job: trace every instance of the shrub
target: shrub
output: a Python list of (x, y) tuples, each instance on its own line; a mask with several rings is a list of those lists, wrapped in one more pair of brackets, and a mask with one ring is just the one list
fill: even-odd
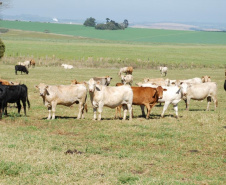
[(5, 46), (1, 39), (0, 40), (0, 57), (1, 59), (4, 55), (5, 50)]

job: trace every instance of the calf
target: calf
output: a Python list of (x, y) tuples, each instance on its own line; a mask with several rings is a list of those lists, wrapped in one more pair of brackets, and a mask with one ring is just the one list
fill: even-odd
[(7, 85), (0, 85), (0, 107), (1, 111), (0, 112), (2, 112), (1, 116), (1, 118), (3, 113), (4, 115), (4, 110), (6, 115), (7, 115), (7, 103), (17, 103), (18, 111), (18, 113), (20, 113), (21, 107), (20, 101), (22, 101), (24, 109), (24, 113), (26, 116), (26, 101), (28, 105), (28, 108), (30, 108), (30, 103), (28, 99), (28, 93), (27, 86), (23, 84), (21, 85), (13, 85), (15, 86)]
[(21, 75), (23, 71), (25, 73), (28, 74), (29, 73), (28, 69), (24, 66), (20, 65), (15, 65), (15, 73), (17, 76), (17, 71), (21, 71)]

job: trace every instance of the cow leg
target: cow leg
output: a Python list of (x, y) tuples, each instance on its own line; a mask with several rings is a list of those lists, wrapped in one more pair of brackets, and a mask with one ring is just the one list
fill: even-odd
[(178, 116), (178, 104), (174, 104), (173, 106), (176, 114), (176, 118), (180, 118)]
[(84, 112), (84, 105), (81, 101), (79, 104), (79, 112), (77, 118), (77, 119), (81, 119), (82, 116)]
[(22, 101), (24, 109), (24, 113), (26, 117), (26, 99), (23, 101)]
[(144, 109), (145, 105), (140, 105), (140, 106), (142, 113), (142, 117), (145, 117), (145, 113)]
[(119, 118), (118, 117), (118, 107), (116, 107), (115, 110), (115, 119)]
[(55, 119), (55, 115), (56, 107), (57, 104), (54, 102), (52, 102), (52, 120)]
[(93, 120), (96, 120), (97, 118), (96, 113), (97, 115), (96, 111), (97, 113), (97, 108), (93, 108), (94, 116)]
[(161, 117), (163, 117), (165, 112), (167, 109), (170, 103), (169, 102), (165, 102), (163, 109), (163, 111), (161, 115)]
[(133, 118), (132, 114), (133, 114), (132, 104), (127, 104), (127, 107), (129, 111), (129, 121), (132, 121), (132, 116)]
[(98, 114), (99, 112), (98, 117), (99, 122), (101, 119), (101, 115), (103, 107), (104, 106), (99, 106), (98, 109)]
[(47, 120), (50, 120), (51, 118), (51, 113), (52, 107), (48, 107), (48, 110), (49, 114)]
[(214, 101), (215, 111), (216, 111), (218, 101), (217, 103), (217, 101), (216, 97), (212, 97), (213, 101)]
[(188, 97), (185, 101), (186, 105), (186, 110), (189, 111), (189, 109), (190, 99)]
[(123, 114), (123, 120), (126, 120), (126, 117), (128, 106), (124, 104), (123, 107), (124, 116)]
[(147, 112), (146, 119), (148, 119), (149, 118), (151, 109), (149, 104), (145, 104), (146, 108), (147, 108)]
[(21, 105), (20, 101), (17, 101), (18, 113), (20, 114), (21, 109)]

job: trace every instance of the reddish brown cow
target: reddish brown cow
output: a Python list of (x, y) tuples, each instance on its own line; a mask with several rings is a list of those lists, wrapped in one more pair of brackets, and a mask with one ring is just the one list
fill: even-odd
[[(131, 87), (133, 91), (133, 105), (140, 105), (141, 107), (142, 112), (142, 116), (145, 117), (144, 106), (146, 106), (147, 110), (146, 120), (147, 119), (148, 119), (150, 115), (151, 110), (155, 105), (158, 101), (158, 99), (161, 99), (163, 95), (163, 91), (166, 91), (166, 89), (164, 89), (160, 86), (156, 87), (158, 88), (144, 87)], [(117, 118), (119, 112), (121, 118), (121, 106), (118, 106), (116, 109), (116, 113), (115, 117)]]
[(5, 85), (10, 85), (12, 84), (8, 81), (3, 79), (0, 79), (0, 84)]

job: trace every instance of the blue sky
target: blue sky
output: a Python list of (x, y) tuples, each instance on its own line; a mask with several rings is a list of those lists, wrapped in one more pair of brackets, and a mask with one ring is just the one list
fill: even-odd
[(226, 0), (0, 0), (4, 3), (8, 2), (10, 6), (1, 10), (1, 15), (17, 15), (26, 14), (44, 17), (49, 17), (61, 19), (67, 19), (84, 20), (89, 17), (93, 17), (97, 20), (103, 21), (107, 18), (120, 22), (127, 18), (131, 22), (203, 22), (222, 23), (226, 23)]

